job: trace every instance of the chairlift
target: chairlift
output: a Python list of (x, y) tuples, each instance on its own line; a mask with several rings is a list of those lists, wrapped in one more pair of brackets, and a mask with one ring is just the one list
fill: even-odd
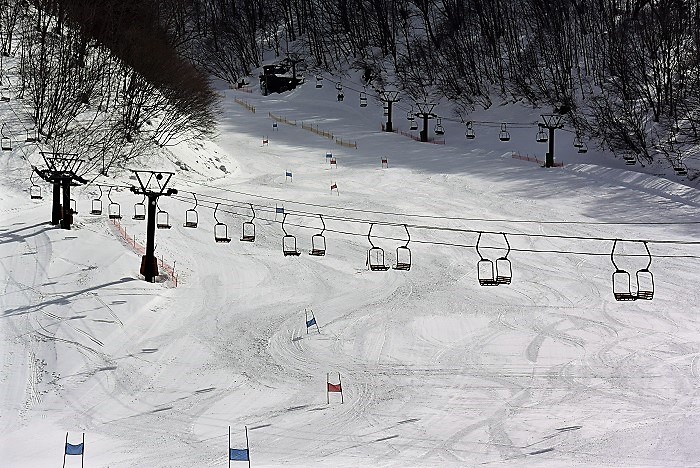
[(625, 160), (625, 164), (631, 166), (636, 164), (637, 158), (635, 155), (629, 153), (623, 155), (623, 159)]
[(146, 207), (145, 203), (146, 197), (144, 194), (142, 202), (138, 202), (134, 204), (134, 214), (132, 218), (134, 220), (145, 220), (146, 218)]
[(413, 131), (418, 129), (418, 126), (416, 121), (414, 120), (416, 119), (411, 119), (410, 131), (411, 130)]
[(384, 251), (381, 247), (377, 247), (372, 243), (371, 236), (371, 231), (374, 223), (372, 223), (367, 236), (371, 247), (368, 251), (367, 256), (367, 264), (368, 268), (372, 271), (387, 271), (389, 268), (389, 266), (385, 264), (385, 256)]
[(326, 250), (326, 241), (324, 235), (323, 235), (326, 227), (322, 215), (318, 214), (321, 220), (323, 226), (321, 232), (312, 236), (311, 242), (312, 246), (311, 251), (308, 253), (313, 256), (325, 256)]
[(411, 106), (411, 108), (407, 113), (407, 120), (410, 121), (414, 121), (415, 117), (415, 112), (414, 114), (413, 106)]
[(388, 103), (385, 102), (383, 109), (383, 114), (384, 116), (388, 116), (389, 114), (389, 107)]
[(0, 147), (2, 151), (11, 151), (12, 149), (12, 141), (11, 137), (5, 134), (5, 128), (6, 124), (4, 122), (0, 128)]
[(583, 146), (583, 143), (579, 135), (577, 134), (573, 141), (573, 145), (575, 148), (579, 148)]
[(284, 227), (285, 222), (287, 214), (285, 213), (283, 216), (282, 225), (282, 229), (284, 233), (282, 242), (283, 252), (284, 256), (299, 256), (301, 252), (297, 249), (296, 244), (296, 237), (287, 233)]
[(185, 221), (182, 227), (191, 228), (197, 228), (198, 224), (198, 214), (196, 210), (198, 203), (196, 196), (196, 194), (192, 193), (195, 201), (195, 204), (193, 208), (186, 210), (185, 215)]
[(410, 234), (406, 224), (403, 225), (406, 231), (408, 238), (405, 245), (397, 247), (396, 252), (396, 265), (392, 268), (395, 270), (408, 271), (411, 267), (411, 252), (408, 246), (410, 239)]
[(614, 298), (618, 301), (632, 301), (637, 300), (638, 296), (632, 292), (631, 277), (630, 273), (618, 267), (615, 262), (614, 257), (614, 253), (617, 242), (617, 238), (614, 242), (611, 253), (611, 261), (615, 269), (615, 271), (612, 276)]
[(253, 215), (250, 221), (244, 222), (242, 228), (242, 237), (239, 239), (242, 241), (251, 242), (255, 242), (255, 226), (254, 222), (255, 216), (255, 212), (252, 204), (249, 204)]
[(473, 126), (471, 121), (470, 121), (466, 123), (466, 127), (465, 136), (468, 139), (475, 139), (475, 133), (473, 129)]
[(122, 217), (120, 211), (120, 205), (116, 202), (111, 199), (111, 192), (113, 187), (110, 187), (110, 189), (108, 192), (108, 198), (109, 202), (108, 209), (108, 215), (109, 219), (121, 219)]
[(507, 130), (507, 124), (505, 123), (501, 123), (501, 129), (499, 133), (499, 139), (502, 141), (509, 141), (510, 139), (510, 135), (508, 131)]
[(583, 142), (581, 142), (581, 144), (578, 148), (577, 152), (580, 153), (587, 153), (588, 150), (587, 145)]
[[(541, 125), (539, 125), (539, 127), (538, 131), (536, 135), (536, 142), (542, 143), (546, 143), (548, 140), (548, 136)], [(576, 144), (573, 145), (576, 146)]]
[(172, 227), (169, 221), (169, 215), (167, 211), (161, 210), (158, 206), (158, 210), (156, 214), (156, 227), (159, 229), (169, 229)]
[(337, 97), (337, 101), (341, 102), (344, 101), (344, 93), (341, 91), (339, 91)]
[(442, 135), (446, 132), (445, 131), (441, 123), (441, 118), (439, 117), (437, 117), (435, 126), (434, 131), (436, 135)]
[(363, 91), (361, 92), (360, 93), (359, 99), (360, 103), (360, 107), (367, 107), (367, 98), (366, 93), (367, 92)]
[(101, 198), (103, 194), (102, 189), (100, 185), (97, 185), (98, 189), (99, 189), (100, 193), (99, 197), (92, 200), (91, 205), (91, 209), (90, 214), (93, 215), (101, 215), (102, 213), (103, 207)]
[(510, 246), (505, 233), (502, 234), (506, 243), (507, 251), (505, 255), (496, 259), (495, 263), (491, 260), (484, 257), (479, 250), (479, 245), (482, 234), (480, 231), (477, 239), (476, 248), (477, 253), (481, 259), (477, 262), (477, 273), (480, 286), (497, 286), (503, 284), (510, 284), (512, 279), (512, 269), (510, 261), (507, 257), (510, 251)]
[(316, 78), (316, 82), (315, 87), (318, 88), (322, 88), (323, 86), (323, 77), (319, 75), (317, 75)]
[(214, 214), (214, 218), (216, 222), (214, 226), (214, 235), (216, 243), (227, 243), (231, 241), (231, 239), (227, 234), (227, 225), (219, 221), (216, 215), (218, 209), (219, 203), (216, 203)]

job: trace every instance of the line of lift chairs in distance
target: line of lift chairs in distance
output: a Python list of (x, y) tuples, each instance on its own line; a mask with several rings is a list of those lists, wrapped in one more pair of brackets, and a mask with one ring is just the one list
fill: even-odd
[[(635, 277), (637, 285), (636, 289), (632, 287), (632, 275), (627, 271), (619, 267), (615, 261), (615, 251), (618, 241), (615, 239), (611, 253), (611, 261), (615, 269), (612, 277), (614, 298), (618, 301), (652, 300), (654, 296), (654, 278), (650, 269), (652, 258), (646, 241), (642, 241), (648, 257), (648, 264), (636, 272)], [(501, 233), (507, 250), (505, 254), (494, 261), (485, 257), (480, 249), (482, 234), (480, 231), (476, 244), (476, 251), (479, 256), (477, 263), (478, 282), (482, 286), (491, 286), (508, 285), (512, 280), (512, 265), (508, 258), (511, 248), (505, 233)], [(371, 247), (367, 252), (366, 266), (372, 271), (386, 271), (390, 269), (402, 271), (410, 271), (412, 264), (411, 251), (408, 246), (411, 239), (407, 225), (403, 225), (407, 235), (406, 243), (396, 248), (396, 264), (392, 267), (387, 264), (384, 249), (375, 245), (372, 240), (371, 233), (375, 223), (371, 223), (367, 237)], [(326, 227), (322, 215), (318, 215), (322, 224), (322, 231), (312, 236), (310, 256), (326, 256), (326, 240), (324, 234)], [(297, 247), (296, 238), (285, 230), (286, 212), (282, 221), (282, 230), (284, 234), (282, 242), (284, 256), (298, 256), (302, 253)], [(226, 224), (218, 221), (216, 214), (220, 203), (217, 203), (214, 210), (214, 236), (216, 242), (227, 243), (231, 241)], [(255, 211), (251, 203), (252, 219), (243, 223), (240, 241), (254, 242), (256, 237), (255, 226)], [(186, 210), (184, 228), (198, 228), (197, 197), (193, 194), (195, 201), (194, 207)], [(109, 202), (107, 212), (109, 219), (117, 220), (122, 218), (120, 204), (111, 200), (111, 187), (107, 194)], [(159, 208), (156, 215), (156, 228), (161, 229), (170, 229), (169, 214)], [(103, 215), (102, 188), (98, 185), (100, 197), (92, 200), (90, 215)], [(135, 204), (132, 220), (145, 220), (146, 216), (145, 196), (143, 201)], [(31, 182), (30, 199), (42, 199), (41, 187)], [(77, 214), (75, 200), (71, 198), (71, 209)]]
[[(654, 295), (654, 277), (649, 269), (652, 259), (647, 243), (643, 241), (649, 260), (647, 266), (637, 271), (635, 276), (637, 285), (636, 292), (632, 289), (632, 274), (618, 267), (613, 256), (617, 243), (616, 239), (611, 254), (611, 261), (615, 269), (613, 276), (613, 294), (617, 301), (653, 300)], [(479, 249), (482, 233), (478, 234), (476, 250), (480, 258), (477, 263), (478, 282), (482, 286), (496, 286), (510, 284), (512, 279), (512, 267), (508, 255), (511, 249), (506, 235), (502, 233), (507, 249), (507, 253), (494, 261), (484, 257)], [(385, 263), (385, 250), (374, 245), (371, 238), (371, 232), (374, 224), (371, 223), (367, 238), (371, 246), (367, 254), (367, 266), (372, 271), (386, 271), (390, 269), (408, 271), (411, 267), (411, 252), (409, 248), (410, 234), (406, 225), (404, 225), (408, 238), (405, 244), (396, 248), (396, 263), (392, 268)], [(319, 214), (323, 227), (321, 232), (312, 236), (312, 247), (308, 254), (314, 256), (322, 256), (326, 255), (325, 224), (323, 217)], [(297, 248), (295, 236), (288, 234), (284, 226), (287, 214), (284, 214), (282, 223), (283, 237), (283, 255), (288, 256), (299, 256), (302, 252)], [(215, 220), (214, 233), (216, 242), (227, 243), (232, 240), (227, 234), (227, 225), (218, 221), (216, 214), (219, 205), (217, 202), (214, 213)], [(253, 214), (251, 220), (243, 223), (241, 241), (255, 242), (255, 212), (251, 203), (250, 207)], [(190, 228), (198, 228), (198, 214), (195, 207), (187, 210), (183, 227)], [(160, 229), (171, 229), (168, 212), (158, 209), (156, 227)], [(120, 204), (112, 201), (109, 193), (108, 219), (122, 219)], [(146, 216), (145, 200), (134, 204), (133, 220), (145, 220)], [(103, 214), (101, 197), (92, 200), (91, 215), (99, 215)], [(32, 185), (30, 189), (30, 196), (33, 200), (42, 198), (40, 185)], [(72, 209), (76, 213), (75, 200), (71, 199)]]

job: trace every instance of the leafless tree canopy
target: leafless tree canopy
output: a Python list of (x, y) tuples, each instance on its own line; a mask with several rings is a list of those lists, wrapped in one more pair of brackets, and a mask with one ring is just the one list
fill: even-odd
[[(65, 119), (83, 109), (74, 101), (95, 103), (119, 116), (117, 129), (126, 141), (137, 141), (146, 131), (162, 144), (182, 138), (185, 127), (201, 135), (211, 130), (214, 99), (200, 70), (233, 83), (261, 65), (266, 52), (305, 58), (307, 70), (340, 73), (351, 68), (362, 70), (366, 80), (379, 88), (390, 78), (414, 99), (447, 97), (461, 113), (477, 106), (489, 107), (495, 99), (527, 102), (562, 113), (580, 131), (616, 152), (631, 152), (649, 160), (659, 153), (673, 154), (700, 142), (700, 3), (696, 0), (138, 0), (34, 0), (31, 18), (25, 18), (22, 0), (3, 0), (1, 47), (9, 53), (8, 38), (27, 20), (31, 34), (22, 35), (26, 91), (35, 104), (37, 124), (49, 135), (59, 131)], [(65, 90), (55, 82), (57, 76), (67, 76), (76, 89)]]

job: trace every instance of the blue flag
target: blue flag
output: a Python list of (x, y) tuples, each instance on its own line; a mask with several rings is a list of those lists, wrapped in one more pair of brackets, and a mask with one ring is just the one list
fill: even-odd
[(276, 214), (279, 213), (284, 214), (284, 207), (276, 207)]
[(286, 171), (286, 177), (290, 177), (291, 179), (292, 175), (292, 172), (288, 171)]
[(75, 445), (66, 442), (65, 447), (65, 454), (68, 455), (82, 455), (84, 450), (84, 443), (82, 443)]
[(306, 321), (306, 325), (308, 329), (310, 327), (317, 324), (315, 318), (316, 317), (312, 317), (312, 319)]
[(232, 449), (230, 448), (229, 456), (229, 460), (236, 461), (249, 461), (249, 450), (247, 449)]

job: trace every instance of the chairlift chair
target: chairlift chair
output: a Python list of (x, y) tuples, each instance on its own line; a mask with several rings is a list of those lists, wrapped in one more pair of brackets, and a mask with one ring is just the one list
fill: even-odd
[(477, 271), (479, 284), (482, 286), (498, 286), (500, 283), (497, 282), (495, 276), (495, 267), (494, 262), (490, 260), (485, 258), (481, 258), (477, 263)]
[(253, 215), (250, 221), (244, 222), (242, 228), (242, 235), (240, 239), (242, 241), (251, 242), (255, 242), (255, 226), (254, 222), (255, 216), (255, 212), (252, 204), (250, 204), (251, 212), (252, 210)]
[(416, 119), (411, 119), (411, 121), (410, 130), (414, 131), (418, 129), (418, 126), (416, 121), (414, 120)]
[(583, 144), (583, 143), (579, 135), (576, 135), (576, 136), (573, 141), (573, 146), (576, 148), (580, 148)]
[(111, 199), (111, 194), (112, 188), (111, 186), (108, 192), (109, 205), (108, 206), (108, 215), (109, 219), (120, 219), (122, 218), (120, 210), (120, 205), (116, 202)]
[(214, 226), (214, 235), (216, 243), (227, 243), (231, 241), (231, 239), (227, 234), (227, 225), (219, 221), (216, 215), (218, 209), (219, 203), (217, 203), (215, 207), (214, 214), (214, 218), (216, 222)]
[(631, 166), (631, 165), (635, 165), (637, 159), (635, 155), (627, 153), (629, 154), (623, 154), (623, 158), (625, 162), (625, 164)]
[(388, 103), (385, 103), (383, 109), (383, 114), (384, 116), (388, 116), (389, 114), (389, 108)]
[(441, 118), (439, 117), (437, 117), (436, 121), (436, 125), (434, 129), (435, 134), (438, 135), (442, 135), (446, 132), (445, 131), (441, 123)]
[(370, 243), (371, 247), (368, 251), (367, 256), (367, 264), (368, 268), (372, 271), (386, 271), (390, 268), (385, 262), (385, 255), (383, 249), (374, 245), (371, 239), (371, 231), (373, 226), (372, 222), (367, 236)]
[(543, 143), (549, 142), (548, 141), (548, 136), (541, 125), (540, 124), (538, 131), (536, 135), (536, 142)]
[(30, 195), (30, 199), (40, 199), (44, 198), (42, 196), (41, 187), (34, 182), (33, 179), (34, 174), (33, 170), (30, 174), (30, 183), (31, 185), (29, 191)]
[(632, 301), (637, 300), (638, 296), (632, 290), (631, 277), (630, 273), (618, 267), (615, 262), (614, 257), (614, 251), (618, 240), (614, 240), (613, 247), (611, 253), (611, 261), (615, 269), (615, 270), (612, 276), (613, 292), (614, 298), (618, 301)]
[(6, 125), (4, 122), (0, 128), (0, 147), (2, 151), (11, 151), (12, 149), (12, 141), (11, 137), (5, 134), (5, 129)]
[(415, 118), (415, 114), (413, 110), (413, 106), (411, 106), (411, 108), (407, 113), (407, 117), (406, 117), (408, 121), (413, 121)]
[(495, 267), (496, 275), (496, 280), (498, 284), (510, 284), (512, 279), (512, 269), (510, 260), (506, 256), (496, 259)]
[(339, 83), (336, 83), (337, 97), (337, 101), (342, 102), (344, 99), (344, 95), (343, 88), (341, 82), (337, 82)]
[(26, 138), (25, 142), (29, 143), (33, 143), (38, 141), (39, 140), (38, 135), (38, 133), (35, 128), (31, 130), (31, 132), (28, 128), (26, 131)]
[(674, 170), (677, 174), (682, 176), (687, 175), (688, 171), (687, 170), (687, 166), (684, 164), (679, 156), (673, 163), (673, 168)]
[(324, 235), (325, 227), (325, 223), (321, 215), (319, 215), (323, 226), (321, 232), (312, 236), (311, 242), (312, 248), (309, 254), (313, 256), (325, 256), (326, 250), (326, 241)]
[(510, 135), (508, 131), (507, 130), (507, 126), (506, 122), (501, 124), (501, 129), (499, 133), (499, 139), (502, 141), (509, 141), (510, 139)]
[(77, 203), (75, 199), (71, 198), (69, 201), (69, 207), (71, 211), (72, 214), (78, 214), (77, 205)]
[(101, 198), (103, 193), (100, 185), (98, 185), (98, 189), (100, 190), (100, 194), (98, 198), (93, 199), (91, 203), (91, 209), (90, 214), (93, 215), (101, 215), (103, 209), (102, 202)]
[(172, 227), (169, 221), (169, 215), (167, 211), (161, 210), (159, 207), (156, 216), (156, 227), (159, 229), (169, 229)]
[(466, 126), (465, 137), (468, 139), (475, 139), (475, 131), (474, 133), (472, 122), (470, 121), (471, 122), (467, 122)]
[(118, 203), (114, 202), (108, 205), (108, 215), (109, 219), (122, 219), (122, 216), (120, 212), (120, 206)]
[(323, 86), (323, 77), (321, 76), (316, 76), (316, 82), (315, 87), (318, 88), (322, 88)]
[(646, 240), (643, 243), (649, 257), (649, 261), (646, 267), (638, 270), (636, 274), (637, 284), (637, 298), (643, 300), (652, 300), (654, 295), (654, 280), (653, 275), (649, 269), (652, 259)]
[(142, 201), (143, 202), (138, 202), (134, 204), (134, 214), (132, 218), (134, 220), (144, 220), (146, 219), (146, 215), (145, 194)]
[(495, 263), (491, 260), (484, 257), (479, 250), (479, 245), (482, 234), (480, 231), (476, 245), (476, 249), (480, 259), (477, 263), (477, 273), (480, 286), (497, 286), (503, 284), (510, 284), (512, 279), (512, 269), (510, 260), (507, 258), (510, 251), (510, 246), (505, 233), (502, 233), (507, 247), (507, 251), (505, 255), (497, 259)]
[(30, 188), (30, 199), (43, 199), (42, 195), (41, 188), (39, 185), (33, 184)]
[(284, 256), (299, 256), (301, 252), (297, 248), (296, 241), (296, 237), (287, 233), (284, 227), (285, 222), (287, 214), (285, 213), (283, 217), (282, 224), (282, 228), (284, 235), (282, 241), (283, 252)]
[(360, 92), (360, 93), (359, 99), (360, 103), (359, 102), (360, 107), (367, 107), (367, 97), (365, 91)]
[(587, 145), (583, 142), (581, 142), (581, 144), (578, 148), (577, 152), (580, 153), (587, 153), (588, 147), (587, 149)]
[(405, 271), (409, 271), (411, 267), (411, 251), (408, 247), (410, 240), (410, 234), (406, 225), (404, 223), (404, 227), (406, 231), (408, 238), (405, 245), (397, 247), (396, 252), (396, 265), (392, 268), (395, 270)]
[(195, 194), (193, 192), (194, 201), (195, 199), (195, 204), (193, 208), (186, 210), (185, 215), (185, 221), (182, 227), (191, 228), (197, 228), (198, 224), (198, 214), (196, 210), (198, 203), (197, 199)]

